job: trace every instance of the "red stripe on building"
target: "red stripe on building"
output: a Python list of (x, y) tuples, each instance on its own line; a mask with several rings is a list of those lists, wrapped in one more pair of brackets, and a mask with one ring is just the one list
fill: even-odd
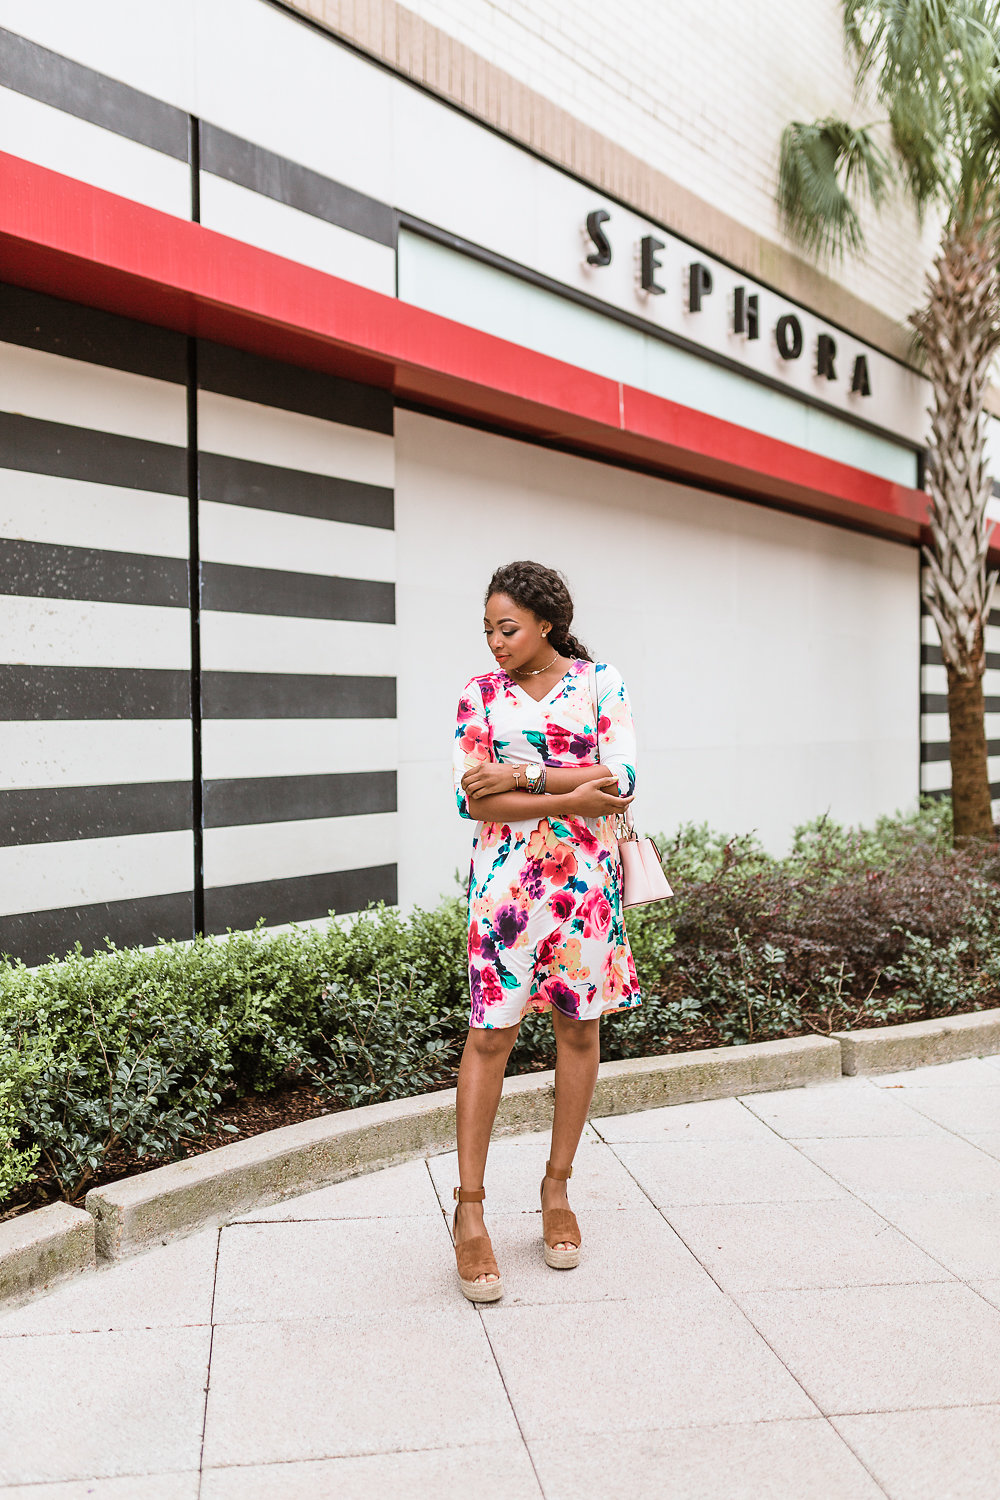
[(385, 387), (401, 398), (602, 458), (624, 461), (654, 472), (915, 541), (926, 518), (926, 494), (501, 339), (21, 159), (0, 152), (0, 276), (12, 283), (279, 359)]

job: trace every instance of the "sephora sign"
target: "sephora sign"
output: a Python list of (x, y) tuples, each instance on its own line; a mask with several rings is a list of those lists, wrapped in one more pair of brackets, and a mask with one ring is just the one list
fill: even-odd
[(642, 322), (649, 323), (725, 365), (745, 370), (767, 384), (825, 405), (908, 442), (922, 443), (924, 435), (926, 396), (921, 378), (904, 365), (819, 318), (813, 313), (660, 228), (653, 229), (623, 208), (591, 209), (580, 228), (581, 256), (576, 284)]

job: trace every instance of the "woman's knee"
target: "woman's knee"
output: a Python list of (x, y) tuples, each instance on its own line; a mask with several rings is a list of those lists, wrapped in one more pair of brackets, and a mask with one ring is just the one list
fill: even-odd
[(466, 1047), (479, 1057), (486, 1059), (506, 1058), (512, 1049), (520, 1027), (516, 1025), (504, 1028), (470, 1028), (467, 1036)]
[(553, 1009), (553, 1026), (557, 1047), (565, 1047), (585, 1054), (599, 1048), (599, 1019), (582, 1020), (565, 1017)]

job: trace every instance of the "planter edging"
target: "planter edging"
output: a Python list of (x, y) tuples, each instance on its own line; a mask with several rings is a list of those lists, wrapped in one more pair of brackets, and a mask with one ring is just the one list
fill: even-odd
[[(95, 1265), (97, 1259), (117, 1261), (199, 1229), (312, 1190), (421, 1155), (453, 1149), (455, 1089), (339, 1112), (269, 1131), (90, 1191), (83, 1210), (56, 1203), (0, 1224), (0, 1307), (19, 1302)], [(1000, 1050), (1000, 1009), (943, 1019), (819, 1036), (797, 1037), (601, 1064), (591, 1114), (596, 1117), (830, 1081), (841, 1076), (896, 1071)], [(549, 1127), (554, 1076), (551, 1071), (506, 1079), (495, 1131), (507, 1135)]]

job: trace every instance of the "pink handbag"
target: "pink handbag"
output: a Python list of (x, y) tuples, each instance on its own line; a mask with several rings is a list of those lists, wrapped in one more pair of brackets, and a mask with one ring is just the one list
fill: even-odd
[[(616, 833), (623, 874), (623, 906), (628, 907), (646, 904), (672, 897), (673, 893), (665, 875), (659, 850), (651, 838), (637, 836), (630, 807), (626, 813), (616, 817)], [(596, 684), (596, 670), (592, 665), (590, 677), (595, 723), (595, 741), (598, 759), (600, 764), (599, 708)]]

